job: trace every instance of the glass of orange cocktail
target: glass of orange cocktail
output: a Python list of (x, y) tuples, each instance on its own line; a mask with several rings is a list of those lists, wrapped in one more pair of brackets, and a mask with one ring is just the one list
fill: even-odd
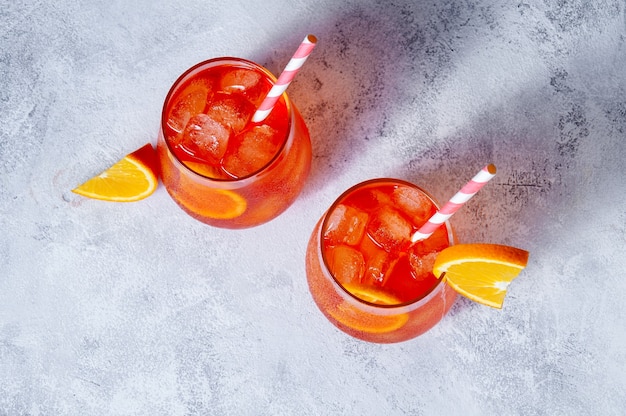
[(248, 60), (225, 57), (213, 59), (197, 64), (181, 75), (171, 88), (165, 100), (157, 148), (159, 157), (162, 181), (171, 197), (189, 215), (209, 225), (226, 228), (244, 228), (259, 225), (276, 217), (291, 205), (303, 187), (310, 169), (311, 159), (311, 145), (308, 131), (302, 116), (284, 92), (266, 119), (257, 123), (251, 121), (253, 114), (277, 79), (265, 68)]
[(326, 318), (342, 331), (357, 338), (371, 342), (388, 343), (404, 341), (419, 336), (437, 324), (447, 313), (456, 299), (456, 292), (431, 272), (437, 253), (454, 243), (455, 237), (447, 221), (427, 239), (412, 244), (411, 236), (440, 208), (427, 192), (412, 184), (401, 180), (384, 178), (365, 181), (347, 190), (336, 200), (318, 222), (310, 238), (306, 255), (306, 271), (309, 288), (315, 302)]

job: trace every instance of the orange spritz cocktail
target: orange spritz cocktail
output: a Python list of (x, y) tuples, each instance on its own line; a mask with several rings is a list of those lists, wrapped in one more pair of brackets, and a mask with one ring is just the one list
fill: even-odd
[(302, 117), (287, 95), (283, 94), (267, 118), (258, 124), (251, 121), (252, 116), (277, 79), (268, 70), (252, 62), (237, 58), (218, 58), (200, 63), (187, 71), (174, 83), (165, 100), (157, 149), (159, 156), (162, 180), (167, 190), (176, 203), (191, 216), (210, 225), (226, 228), (244, 228), (259, 225), (276, 217), (291, 205), (303, 187), (310, 169), (311, 159), (311, 146), (308, 130)]
[(339, 329), (357, 338), (372, 342), (387, 343), (403, 341), (416, 337), (436, 325), (449, 310), (456, 298), (456, 292), (431, 272), (438, 252), (455, 243), (453, 233), (447, 221), (425, 241), (411, 243), (411, 236), (439, 209), (432, 197), (415, 185), (397, 179), (375, 179), (358, 184), (342, 194), (318, 222), (309, 241), (306, 258), (307, 279), (312, 297), (323, 314)]

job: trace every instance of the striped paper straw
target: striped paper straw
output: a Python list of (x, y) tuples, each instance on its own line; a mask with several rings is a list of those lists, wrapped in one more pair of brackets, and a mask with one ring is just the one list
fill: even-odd
[(492, 163), (486, 166), (456, 194), (436, 213), (416, 232), (412, 235), (412, 243), (426, 239), (442, 224), (446, 221), (464, 204), (468, 201), (489, 181), (496, 175), (496, 167)]
[(262, 121), (269, 115), (279, 98), (287, 88), (314, 48), (317, 42), (317, 38), (309, 33), (305, 38), (279, 77), (277, 81), (271, 89), (253, 116), (252, 121), (257, 123)]

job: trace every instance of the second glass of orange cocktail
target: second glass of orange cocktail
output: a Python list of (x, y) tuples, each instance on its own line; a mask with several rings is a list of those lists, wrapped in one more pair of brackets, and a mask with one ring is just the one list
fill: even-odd
[(209, 225), (226, 228), (247, 228), (267, 222), (279, 215), (292, 204), (303, 187), (309, 172), (311, 163), (311, 144), (308, 130), (302, 116), (284, 92), (267, 117), (262, 122), (251, 122), (252, 116), (277, 80), (268, 70), (253, 62), (238, 58), (216, 58), (198, 64), (181, 75), (171, 88), (165, 100), (157, 148), (160, 164), (162, 182), (173, 199), (189, 215)]
[(458, 294), (442, 280), (433, 276), (432, 267), (438, 253), (455, 242), (455, 237), (447, 221), (426, 240), (412, 244), (411, 237), (439, 208), (433, 198), (422, 189), (410, 183), (396, 179), (383, 178), (362, 182), (345, 191), (330, 207), (317, 224), (310, 238), (306, 255), (306, 271), (309, 288), (315, 302), (326, 318), (341, 330), (357, 338), (370, 342), (387, 343), (404, 341), (422, 334), (437, 324), (447, 314)]

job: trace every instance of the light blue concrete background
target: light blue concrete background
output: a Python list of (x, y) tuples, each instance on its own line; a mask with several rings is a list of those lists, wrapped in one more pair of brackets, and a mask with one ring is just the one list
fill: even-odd
[[(624, 1), (338, 1), (152, 1), (0, 0), (0, 415), (514, 415), (623, 415), (626, 408), (626, 193), (626, 25)], [(114, 204), (80, 198), (69, 190), (148, 141), (155, 144), (163, 99), (175, 77), (194, 63), (221, 55), (253, 59), (278, 74), (307, 32), (320, 38), (316, 49), (288, 91), (308, 122), (314, 146), (313, 172), (302, 196), (285, 214), (267, 225), (244, 231), (219, 230), (201, 224), (180, 212), (162, 187), (142, 203)], [(338, 194), (358, 181), (381, 176), (399, 177), (422, 185), (443, 201), (490, 161), (498, 165), (498, 176), (451, 220), (463, 242), (508, 243), (531, 251), (529, 266), (512, 285), (501, 312), (460, 299), (444, 322), (418, 339), (395, 345), (372, 345), (349, 338), (324, 320), (309, 296), (304, 271), (305, 244), (316, 221)]]

